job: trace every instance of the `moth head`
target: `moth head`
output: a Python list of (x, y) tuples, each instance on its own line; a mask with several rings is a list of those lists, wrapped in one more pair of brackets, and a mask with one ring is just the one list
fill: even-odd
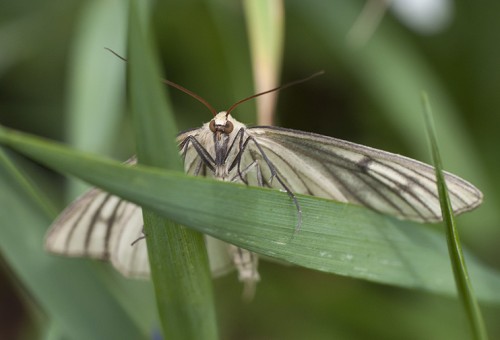
[(209, 126), (210, 130), (214, 133), (222, 133), (228, 135), (233, 131), (234, 127), (233, 123), (230, 121), (229, 116), (226, 112), (223, 111), (219, 113), (210, 121)]

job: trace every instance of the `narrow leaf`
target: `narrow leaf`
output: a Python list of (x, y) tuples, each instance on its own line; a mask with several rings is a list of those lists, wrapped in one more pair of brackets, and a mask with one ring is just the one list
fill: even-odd
[(422, 97), (424, 108), (424, 115), (434, 163), (436, 171), (436, 175), (443, 219), (445, 226), (448, 249), (459, 297), (462, 301), (475, 339), (488, 339), (486, 329), (477, 300), (475, 296), (469, 276), (458, 232), (456, 226), (452, 207), (443, 173), (443, 168), (437, 141), (435, 129), (432, 117), (432, 111), (427, 94), (423, 92)]

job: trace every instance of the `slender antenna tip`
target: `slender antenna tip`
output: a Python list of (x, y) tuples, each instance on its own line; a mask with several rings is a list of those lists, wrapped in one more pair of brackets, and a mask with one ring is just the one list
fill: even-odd
[(290, 82), (272, 89), (261, 92), (248, 97), (238, 101), (234, 104), (226, 111), (228, 116), (237, 106), (238, 106), (243, 103), (259, 96), (284, 89), (304, 82), (311, 80), (311, 79), (324, 74), (325, 73), (324, 69), (319, 71), (305, 78)]

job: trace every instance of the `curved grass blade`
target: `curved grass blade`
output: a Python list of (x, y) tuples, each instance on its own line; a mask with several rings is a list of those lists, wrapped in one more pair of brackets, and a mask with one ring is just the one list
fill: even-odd
[(424, 108), (424, 115), (435, 168), (442, 213), (445, 226), (448, 249), (458, 294), (464, 306), (474, 338), (477, 339), (486, 339), (488, 338), (484, 322), (469, 276), (458, 232), (456, 226), (452, 207), (443, 173), (443, 168), (439, 150), (437, 143), (437, 139), (432, 116), (432, 111), (427, 94), (423, 92), (422, 97)]

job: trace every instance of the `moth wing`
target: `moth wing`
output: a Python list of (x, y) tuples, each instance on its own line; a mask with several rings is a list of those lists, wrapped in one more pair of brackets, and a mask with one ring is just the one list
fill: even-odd
[[(61, 213), (48, 230), (45, 241), (45, 248), (50, 252), (57, 254), (74, 257), (88, 257), (110, 261), (119, 272), (128, 277), (141, 278), (149, 278), (150, 270), (146, 243), (144, 239), (136, 242), (143, 234), (143, 222), (142, 209), (138, 206), (94, 187), (77, 199)], [(205, 241), (210, 252), (210, 267), (214, 277), (218, 277), (234, 269), (233, 261), (225, 243), (207, 236)], [(125, 163), (131, 165), (136, 163), (135, 155)]]
[[(254, 139), (284, 182), (293, 193), (305, 194), (362, 205), (399, 218), (422, 222), (436, 222), (442, 220), (434, 170), (433, 166), (402, 156), (326, 136), (288, 129), (273, 127), (251, 127), (245, 132)], [(482, 193), (470, 183), (452, 174), (445, 172), (445, 177), (455, 215), (478, 207), (482, 200)], [(261, 169), (268, 172), (262, 176), (264, 180), (269, 177), (269, 169), (255, 143), (249, 142), (246, 158), (258, 159)], [(275, 181), (268, 186), (279, 187), (279, 183)]]
[(85, 193), (64, 210), (51, 226), (46, 236), (45, 247), (50, 252), (67, 256), (84, 256), (111, 261), (114, 266), (123, 274), (130, 277), (149, 277), (149, 266), (145, 241), (130, 245), (141, 236), (143, 225), (141, 207), (98, 189), (94, 188)]

